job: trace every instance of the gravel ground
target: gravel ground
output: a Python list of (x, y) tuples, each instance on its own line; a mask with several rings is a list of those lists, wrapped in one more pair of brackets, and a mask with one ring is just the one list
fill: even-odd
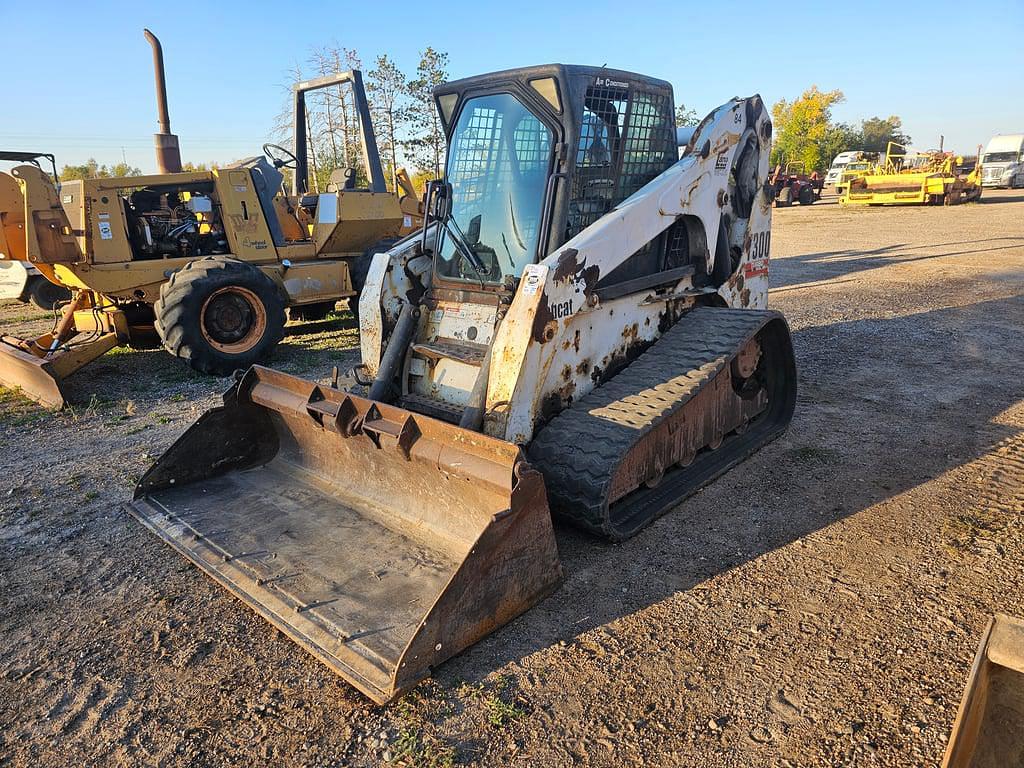
[[(827, 202), (775, 212), (772, 305), (786, 312), (794, 332), (801, 384), (796, 416), (788, 433), (624, 545), (603, 544), (562, 525), (556, 530), (567, 581), (550, 599), (438, 670), (436, 676), (390, 707), (374, 706), (145, 531), (120, 508), (143, 470), (217, 398), (228, 382), (195, 376), (162, 352), (110, 353), (74, 379), (74, 407), (54, 416), (0, 390), (0, 765), (474, 765), (913, 766), (938, 764), (980, 632), (993, 610), (1024, 616), (1024, 386), (1018, 370), (1024, 349), (1024, 194), (987, 192), (983, 203), (950, 208), (844, 210)], [(273, 363), (288, 371), (326, 381), (332, 365), (350, 366), (357, 356), (355, 331), (344, 313), (312, 327), (295, 327)], [(19, 304), (2, 304), (0, 326), (19, 333), (48, 329), (49, 319)]]

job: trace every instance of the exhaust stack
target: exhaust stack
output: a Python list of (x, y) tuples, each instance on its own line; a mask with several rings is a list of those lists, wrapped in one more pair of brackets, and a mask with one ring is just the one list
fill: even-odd
[(155, 35), (148, 29), (144, 29), (144, 35), (153, 48), (154, 71), (160, 132), (154, 135), (154, 143), (158, 172), (162, 174), (182, 172), (182, 167), (178, 137), (171, 133), (168, 109), (163, 56), (161, 43)]

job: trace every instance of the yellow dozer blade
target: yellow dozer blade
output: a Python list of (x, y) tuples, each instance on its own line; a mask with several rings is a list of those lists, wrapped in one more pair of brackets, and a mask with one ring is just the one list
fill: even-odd
[(384, 703), (429, 674), (431, 669), (535, 604), (560, 584), (561, 573), (542, 476), (527, 463), (517, 445), (254, 365), (225, 396), (225, 404), (203, 415), (140, 480), (130, 512), (178, 551), (375, 701)]
[(1007, 768), (1011, 766), (1024, 766), (1024, 621), (998, 613), (989, 623), (985, 631), (969, 677), (948, 745), (943, 764), (944, 768)]
[[(118, 334), (97, 325), (94, 332), (81, 335), (75, 324), (75, 315), (80, 310), (95, 307), (93, 296), (89, 291), (77, 291), (71, 301), (64, 305), (62, 316), (53, 331), (30, 340), (8, 335), (0, 335), (0, 386), (18, 389), (26, 396), (48, 407), (59, 409), (67, 405), (63, 384), (66, 378), (85, 365), (118, 345)], [(98, 313), (87, 311), (87, 315), (99, 317)]]
[(50, 333), (33, 340), (0, 335), (0, 386), (17, 389), (27, 397), (49, 408), (60, 409), (66, 405), (66, 396), (63, 385), (65, 379), (84, 365), (118, 345), (116, 334), (107, 332), (81, 344), (69, 347), (62, 346), (48, 352), (53, 337)]

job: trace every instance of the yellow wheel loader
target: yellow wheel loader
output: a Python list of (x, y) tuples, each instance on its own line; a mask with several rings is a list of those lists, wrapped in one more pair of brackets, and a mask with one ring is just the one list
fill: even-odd
[(678, 159), (672, 88), (666, 81), (606, 68), (548, 65), (494, 73), (442, 85), (434, 93), (449, 145), (445, 179), (428, 187), (424, 230), (374, 256), (360, 300), (362, 368), (368, 393), (357, 394), (254, 366), (226, 393), (224, 404), (201, 417), (141, 479), (129, 510), (156, 534), (370, 697), (384, 703), (428, 674), (431, 669), (515, 617), (556, 589), (562, 577), (552, 525), (551, 511), (602, 537), (624, 540), (782, 432), (791, 420), (796, 396), (796, 368), (787, 323), (767, 308), (772, 192), (766, 184), (772, 129), (761, 98), (731, 99), (685, 136), (686, 153)]
[[(60, 182), (44, 173), (33, 153), (0, 152), (0, 160), (26, 163), (0, 175), (0, 258), (30, 262), (50, 281), (75, 292), (51, 332), (33, 340), (0, 335), (0, 384), (17, 388), (46, 406), (64, 406), (63, 379), (118, 344), (147, 347), (160, 344), (204, 374), (227, 375), (264, 358), (283, 336), (287, 310), (303, 320), (324, 317), (339, 299), (356, 297), (374, 251), (413, 230), (418, 223), (418, 202), (405, 176), (403, 198), (387, 192), (360, 73), (356, 70), (295, 85), (295, 150), (265, 143), (263, 154), (212, 171), (182, 172), (176, 136), (170, 133), (160, 43), (146, 30), (154, 51), (161, 132), (155, 135), (159, 175)], [(355, 189), (355, 170), (337, 171), (327, 192), (307, 195), (306, 95), (314, 89), (350, 85), (358, 113), (367, 188)], [(294, 170), (291, 194), (284, 189), (282, 167)]]

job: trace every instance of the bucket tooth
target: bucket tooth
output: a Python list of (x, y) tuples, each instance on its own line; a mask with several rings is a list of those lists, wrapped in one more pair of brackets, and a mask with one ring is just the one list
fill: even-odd
[(526, 462), (518, 446), (381, 403), (369, 400), (256, 366), (227, 393), (224, 405), (207, 413), (180, 438), (141, 480), (128, 510), (175, 549), (376, 702), (385, 703), (429, 674), (431, 669), (522, 613), (556, 588), (562, 577), (541, 475)]

